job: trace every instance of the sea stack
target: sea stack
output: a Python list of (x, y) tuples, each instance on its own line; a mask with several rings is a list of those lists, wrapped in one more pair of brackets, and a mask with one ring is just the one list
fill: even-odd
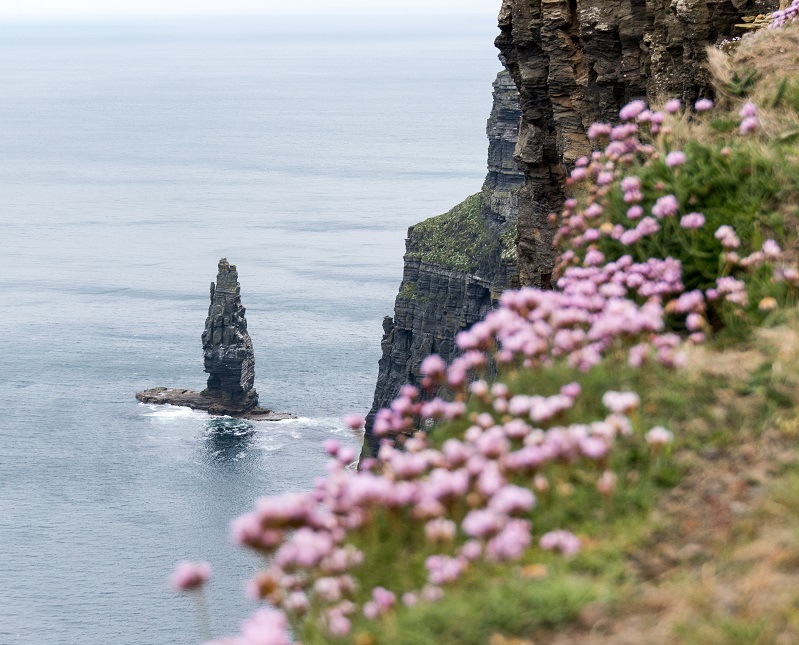
[(202, 338), (205, 371), (209, 374), (204, 394), (228, 400), (233, 403), (251, 403), (254, 407), (258, 402), (258, 396), (254, 388), (255, 366), (254, 352), (245, 317), (246, 308), (242, 305), (236, 265), (230, 265), (225, 257), (219, 261), (217, 280), (210, 285), (210, 304)]
[(212, 282), (210, 288), (210, 304), (202, 337), (204, 357), (204, 371), (208, 373), (207, 386), (202, 392), (185, 389), (158, 387), (136, 393), (136, 398), (143, 403), (183, 406), (217, 415), (225, 415), (248, 419), (273, 421), (295, 418), (293, 414), (276, 412), (258, 406), (258, 394), (254, 388), (255, 360), (252, 341), (247, 330), (246, 311), (242, 304), (236, 266), (229, 263), (225, 257), (219, 261), (216, 283)]

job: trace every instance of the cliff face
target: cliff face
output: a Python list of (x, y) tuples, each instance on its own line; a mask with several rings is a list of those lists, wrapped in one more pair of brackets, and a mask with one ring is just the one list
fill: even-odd
[(751, 0), (503, 0), (498, 22), (501, 32), (496, 42), (519, 89), (523, 114), (515, 157), (526, 178), (519, 195), (517, 248), (520, 284), (549, 286), (554, 257), (552, 246), (553, 231), (547, 216), (561, 208), (566, 167), (590, 150), (585, 131), (593, 121), (616, 121), (619, 107), (636, 98), (654, 100), (677, 97), (690, 106), (698, 98), (711, 95), (707, 73), (703, 66), (706, 47), (731, 36), (742, 17), (773, 10), (779, 1)]
[(497, 294), (515, 281), (515, 254), (513, 250), (517, 207), (516, 194), (523, 178), (513, 159), (519, 117), (518, 94), (508, 72), (502, 71), (494, 84), (494, 104), (487, 128), (489, 139), (488, 174), (481, 193), (471, 196), (447, 213), (427, 220), (409, 229), (402, 282), (395, 303), (394, 316), (385, 318), (383, 324), (382, 354), (373, 404), (366, 421), (366, 434), (363, 455), (374, 454), (379, 443), (371, 431), (376, 412), (390, 404), (404, 384), (419, 381), (419, 364), (429, 354), (436, 353), (449, 361), (456, 356), (455, 336), (485, 316)]

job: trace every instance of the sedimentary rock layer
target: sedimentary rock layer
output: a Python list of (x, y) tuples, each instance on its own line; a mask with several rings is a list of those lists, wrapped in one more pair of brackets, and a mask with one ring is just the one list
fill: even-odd
[(779, 1), (727, 0), (503, 0), (499, 18), (501, 33), (496, 42), (519, 89), (523, 113), (515, 156), (526, 178), (519, 195), (517, 248), (520, 283), (548, 286), (554, 261), (553, 226), (547, 222), (549, 213), (558, 211), (564, 201), (563, 184), (567, 167), (590, 149), (585, 133), (591, 122), (616, 120), (619, 108), (632, 99), (680, 98), (689, 106), (699, 97), (712, 95), (704, 65), (706, 47), (733, 35), (741, 17), (774, 9)]
[(420, 362), (432, 352), (449, 361), (456, 356), (455, 336), (485, 316), (498, 293), (513, 283), (516, 273), (513, 247), (516, 219), (516, 194), (523, 178), (514, 161), (515, 137), (520, 115), (517, 92), (507, 72), (501, 72), (494, 84), (494, 104), (487, 128), (489, 139), (488, 173), (482, 192), (469, 198), (447, 213), (427, 220), (409, 229), (402, 283), (395, 303), (394, 316), (384, 318), (381, 358), (373, 405), (367, 417), (364, 455), (373, 454), (379, 444), (371, 431), (376, 411), (390, 404), (404, 384), (418, 382)]
[(253, 405), (257, 405), (257, 395), (254, 390), (255, 362), (252, 342), (248, 333), (244, 307), (241, 302), (240, 289), (236, 267), (223, 258), (219, 262), (216, 283), (211, 282), (210, 293), (211, 301), (202, 337), (205, 371), (209, 374), (206, 391), (208, 395), (236, 402), (253, 401)]

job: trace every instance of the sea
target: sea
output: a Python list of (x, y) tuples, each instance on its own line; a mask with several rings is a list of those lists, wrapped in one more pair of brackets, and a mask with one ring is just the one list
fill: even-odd
[[(295, 15), (179, 20), (0, 24), (0, 534), (0, 645), (190, 644), (202, 641), (194, 599), (170, 591), (166, 579), (179, 559), (209, 560), (215, 572), (207, 594), (213, 635), (232, 633), (256, 605), (244, 596), (244, 583), (264, 562), (229, 542), (229, 523), (262, 496), (309, 489), (325, 471), (324, 441), (333, 437), (358, 450), (363, 437), (343, 427), (342, 415), (367, 412), (373, 396), (384, 316), (391, 314), (401, 274), (407, 226), (447, 210), (480, 188), (486, 169), (485, 123), (491, 109), (491, 84), (500, 67), (492, 42), (497, 33), (495, 15), (469, 15)], [(153, 386), (203, 388), (201, 336), (218, 261), (223, 257), (236, 264), (256, 355), (256, 385), (263, 406), (298, 415), (294, 421), (253, 422), (137, 403), (134, 392)]]

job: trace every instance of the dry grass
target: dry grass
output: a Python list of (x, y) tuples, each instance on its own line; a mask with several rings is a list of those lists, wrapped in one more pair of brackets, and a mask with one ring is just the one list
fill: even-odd
[[(661, 500), (651, 517), (652, 533), (645, 548), (630, 554), (631, 565), (636, 571), (639, 582), (626, 590), (617, 606), (588, 605), (581, 614), (579, 627), (539, 634), (527, 644), (572, 645), (695, 645), (762, 644), (787, 645), (799, 643), (799, 464), (796, 441), (799, 416), (792, 408), (763, 432), (756, 429), (744, 432), (732, 447), (705, 455), (676, 455), (692, 462), (691, 473)], [(759, 331), (750, 348), (739, 351), (698, 349), (690, 355), (688, 369), (691, 379), (734, 374), (736, 382), (745, 383), (766, 363), (775, 377), (782, 375), (799, 391), (799, 312), (793, 312), (784, 326)], [(720, 406), (741, 406), (740, 397), (719, 397)], [(491, 645), (512, 643), (495, 638)]]
[(770, 137), (784, 136), (796, 130), (796, 112), (789, 107), (774, 106), (775, 91), (785, 79), (795, 82), (799, 79), (799, 22), (778, 30), (762, 30), (746, 35), (732, 52), (728, 54), (714, 47), (708, 48), (708, 67), (711, 73), (711, 78), (720, 106), (731, 109), (735, 108), (744, 101), (732, 91), (737, 74), (739, 79), (753, 75), (753, 85), (749, 90), (747, 98), (757, 104), (763, 132)]

